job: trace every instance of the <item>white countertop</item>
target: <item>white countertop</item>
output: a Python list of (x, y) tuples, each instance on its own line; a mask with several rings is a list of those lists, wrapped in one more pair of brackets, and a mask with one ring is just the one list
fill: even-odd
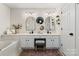
[(35, 33), (31, 34), (27, 33), (20, 33), (16, 34), (6, 34), (9, 35), (63, 35), (60, 33), (53, 33), (49, 34), (51, 33), (47, 34), (48, 33), (41, 34)]

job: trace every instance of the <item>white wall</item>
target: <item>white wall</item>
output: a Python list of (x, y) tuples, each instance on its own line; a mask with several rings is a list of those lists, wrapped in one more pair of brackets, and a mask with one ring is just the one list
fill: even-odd
[[(14, 24), (22, 24), (22, 28), (21, 32), (24, 33), (26, 32), (25, 22), (27, 17), (29, 16), (24, 14), (26, 13), (25, 12), (29, 13), (27, 12), (33, 12), (35, 14), (32, 16), (36, 18), (35, 19), (37, 18), (35, 17), (41, 16), (43, 16), (45, 20), (46, 15), (44, 14), (49, 11), (52, 13), (50, 14), (56, 14), (56, 11), (59, 15), (60, 12), (57, 12), (61, 9), (57, 8), (58, 9), (54, 8), (25, 8), (27, 9), (21, 8), (12, 8), (11, 11), (10, 15), (11, 13), (11, 25)], [(35, 20), (35, 21), (36, 21), (36, 20)]]
[(10, 8), (9, 8), (6, 6), (0, 3), (0, 35), (3, 34), (4, 31), (9, 27), (10, 27)]

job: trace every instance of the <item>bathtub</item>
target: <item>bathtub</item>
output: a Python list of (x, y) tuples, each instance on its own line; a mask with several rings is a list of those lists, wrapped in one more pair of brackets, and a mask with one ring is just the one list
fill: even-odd
[(0, 41), (0, 56), (16, 56), (18, 54), (16, 52), (18, 51), (16, 49), (17, 41), (11, 41), (5, 40), (7, 41)]
[(0, 51), (4, 50), (7, 46), (11, 44), (13, 42), (1, 41), (0, 42)]

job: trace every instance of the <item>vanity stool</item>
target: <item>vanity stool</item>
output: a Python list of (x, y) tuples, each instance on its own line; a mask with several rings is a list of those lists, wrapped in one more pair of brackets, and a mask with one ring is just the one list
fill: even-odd
[(35, 38), (34, 41), (34, 46), (35, 50), (46, 50), (46, 38)]

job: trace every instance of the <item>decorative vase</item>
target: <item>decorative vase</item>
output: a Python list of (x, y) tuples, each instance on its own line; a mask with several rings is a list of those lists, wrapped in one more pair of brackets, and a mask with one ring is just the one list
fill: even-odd
[(15, 34), (19, 33), (19, 29), (15, 29)]

